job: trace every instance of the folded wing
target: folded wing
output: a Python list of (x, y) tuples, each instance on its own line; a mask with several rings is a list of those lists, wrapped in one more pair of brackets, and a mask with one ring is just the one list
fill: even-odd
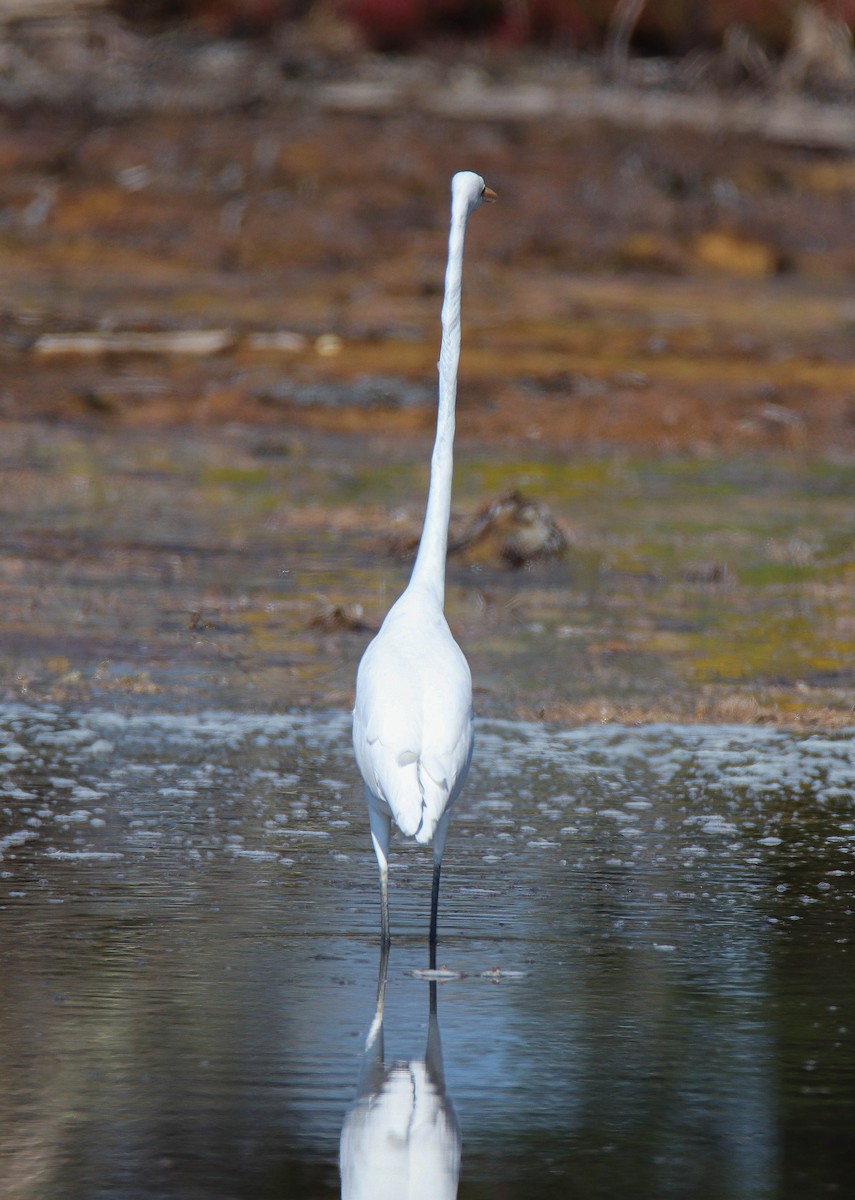
[[(443, 618), (432, 626), (430, 638), (417, 637), (389, 618), (367, 651), (359, 668), (354, 719), (354, 747), (360, 771), (374, 799), (387, 807), (402, 832), (424, 844), (430, 843), (440, 818), (459, 793), (468, 770), (472, 749), (471, 675), (464, 656), (453, 639)], [(429, 653), (419, 649), (425, 643), (431, 647)]]

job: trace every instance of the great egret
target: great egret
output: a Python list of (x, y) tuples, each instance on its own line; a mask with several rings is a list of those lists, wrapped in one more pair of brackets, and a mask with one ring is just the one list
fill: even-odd
[(478, 174), (464, 171), (453, 176), (448, 256), (442, 314), (437, 431), (431, 462), (430, 484), (420, 545), (408, 586), (389, 611), (377, 635), (368, 646), (358, 667), (353, 722), (353, 746), (364, 782), (372, 840), (379, 867), (381, 894), (381, 935), (383, 947), (389, 945), (388, 855), (392, 818), (403, 834), (432, 847), (434, 861), (430, 925), (430, 966), (436, 966), (437, 914), (441, 864), (451, 807), (462, 789), (471, 761), (473, 738), (471, 678), (467, 661), (452, 636), (443, 612), (446, 556), (451, 499), (457, 380), (460, 346), (460, 315), (464, 238), (469, 215), (483, 203), (497, 198)]

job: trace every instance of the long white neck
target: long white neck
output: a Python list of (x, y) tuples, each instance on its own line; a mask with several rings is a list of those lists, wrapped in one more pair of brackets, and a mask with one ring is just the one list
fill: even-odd
[(464, 238), (469, 211), (468, 206), (455, 197), (452, 206), (444, 299), (441, 316), (442, 336), (439, 363), (439, 393), (436, 437), (431, 460), (430, 484), (422, 535), (410, 583), (432, 591), (442, 606), (444, 599), (446, 555), (451, 502), (457, 380), (461, 338), (460, 331), (461, 294)]

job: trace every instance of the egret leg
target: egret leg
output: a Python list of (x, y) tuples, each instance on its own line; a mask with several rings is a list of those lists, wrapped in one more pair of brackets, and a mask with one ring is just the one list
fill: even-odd
[(442, 859), (448, 828), (450, 812), (446, 809), (437, 825), (432, 842), (434, 860), (431, 899), (430, 929), (429, 934), (430, 970), (436, 969), (436, 949), (438, 937), (437, 929), (438, 921), (438, 906), (441, 870)]
[(430, 930), (429, 935), (430, 969), (436, 970), (437, 942), (438, 905), (441, 869), (441, 858), (436, 858), (434, 862), (433, 878), (431, 898)]
[(379, 870), (381, 898), (381, 945), (384, 950), (388, 949), (390, 942), (389, 902), (388, 893), (388, 854), (391, 831), (391, 818), (372, 807), (369, 800), (369, 817), (372, 840)]
[(384, 951), (388, 950), (391, 941), (389, 913), (388, 884), (388, 863), (383, 863), (380, 867), (381, 913), (381, 945)]

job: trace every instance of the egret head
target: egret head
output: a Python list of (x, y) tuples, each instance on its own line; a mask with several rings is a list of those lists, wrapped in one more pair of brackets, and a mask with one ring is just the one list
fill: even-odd
[(482, 177), (472, 172), (464, 171), (454, 175), (452, 179), (452, 197), (455, 202), (460, 202), (470, 212), (478, 208), (481, 204), (494, 202), (497, 198), (496, 193), (491, 189), (487, 187)]

